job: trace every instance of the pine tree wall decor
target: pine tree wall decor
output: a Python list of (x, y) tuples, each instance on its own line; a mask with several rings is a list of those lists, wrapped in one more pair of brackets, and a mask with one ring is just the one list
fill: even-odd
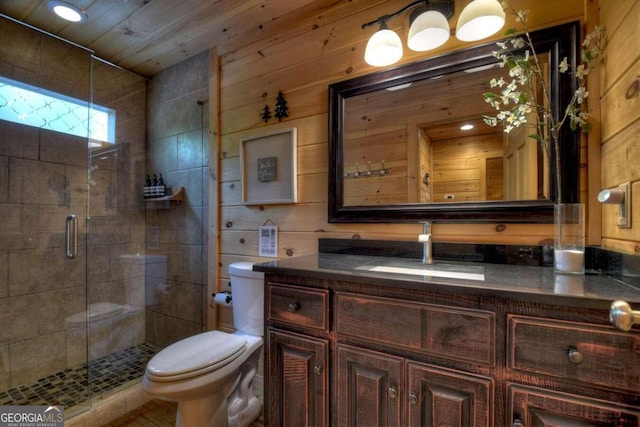
[(280, 90), (276, 99), (275, 113), (275, 117), (277, 117), (279, 121), (281, 121), (283, 117), (288, 117), (288, 113), (287, 112), (288, 110), (287, 103), (282, 92)]
[(268, 105), (266, 103), (264, 107), (262, 110), (261, 116), (262, 120), (266, 123), (271, 117), (271, 113)]

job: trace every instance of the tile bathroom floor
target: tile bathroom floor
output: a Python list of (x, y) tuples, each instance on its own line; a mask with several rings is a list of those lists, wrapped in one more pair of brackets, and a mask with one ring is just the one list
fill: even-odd
[(7, 405), (61, 405), (67, 408), (85, 404), (89, 387), (92, 394), (106, 393), (142, 376), (147, 363), (159, 349), (155, 347), (145, 343), (114, 353), (91, 362), (89, 365), (84, 364), (55, 373), (45, 378), (39, 379), (31, 383), (15, 387), (4, 391), (0, 390), (0, 406)]
[[(57, 373), (29, 384), (4, 391), (0, 390), (0, 406), (7, 405), (40, 405), (59, 404), (68, 408), (85, 403), (88, 383), (87, 379), (91, 378), (91, 392), (96, 393), (107, 393), (135, 379), (140, 378), (148, 361), (159, 349), (155, 347), (143, 342), (143, 344), (112, 354), (91, 362), (89, 366), (83, 365)], [(156, 399), (105, 425), (105, 427), (174, 427), (177, 404)], [(264, 427), (263, 419), (261, 417), (249, 427)]]
[(138, 408), (128, 413), (106, 425), (103, 427), (171, 427), (175, 426), (175, 420), (177, 403), (163, 401), (155, 399)]
[[(104, 426), (105, 427), (174, 427), (177, 404), (172, 402), (168, 402), (155, 399)], [(250, 427), (263, 427), (262, 415), (256, 422), (252, 423)]]

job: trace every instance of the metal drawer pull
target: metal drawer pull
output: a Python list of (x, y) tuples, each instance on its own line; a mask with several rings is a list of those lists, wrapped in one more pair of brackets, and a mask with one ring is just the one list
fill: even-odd
[(67, 259), (75, 259), (78, 254), (78, 220), (76, 215), (72, 214), (67, 216), (65, 226), (65, 254)]
[(516, 418), (513, 423), (513, 427), (525, 427), (525, 426), (522, 420), (518, 418)]
[(292, 312), (298, 311), (300, 307), (299, 303), (290, 303), (288, 306), (288, 311), (294, 313)]
[(394, 399), (397, 397), (398, 393), (396, 386), (392, 386), (388, 387), (388, 396), (393, 399)]
[(321, 365), (316, 364), (313, 369), (315, 375), (321, 375), (321, 374), (323, 371), (323, 369)]
[(409, 401), (410, 404), (415, 405), (418, 403), (418, 397), (415, 393), (411, 392), (413, 393), (409, 393), (408, 397)]
[(570, 362), (575, 364), (579, 364), (583, 362), (584, 358), (583, 354), (575, 348), (571, 347), (569, 347), (567, 351), (567, 354)]
[(618, 329), (624, 331), (629, 331), (634, 324), (640, 324), (640, 311), (634, 311), (626, 301), (618, 300), (611, 304), (609, 316), (610, 322)]

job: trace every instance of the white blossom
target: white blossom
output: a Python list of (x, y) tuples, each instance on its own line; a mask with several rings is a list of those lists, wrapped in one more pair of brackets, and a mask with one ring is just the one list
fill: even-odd
[(496, 118), (491, 116), (484, 116), (483, 119), (484, 123), (488, 125), (493, 127), (497, 126), (498, 122)]
[(502, 87), (506, 84), (503, 78), (501, 77), (498, 79), (494, 79), (496, 78), (491, 79), (490, 83), (490, 87)]
[(590, 71), (584, 64), (580, 64), (576, 69), (576, 75), (578, 78), (579, 79), (583, 80), (588, 75)]
[[(489, 92), (484, 94), (484, 100), (496, 110), (496, 116), (484, 116), (483, 121), (490, 126), (502, 125), (503, 131), (507, 134), (519, 126), (528, 124), (533, 111), (535, 119), (531, 125), (538, 132), (532, 137), (539, 141), (542, 147), (547, 150), (552, 146), (557, 150), (560, 142), (558, 133), (565, 122), (569, 122), (572, 131), (579, 128), (587, 132), (590, 128), (589, 115), (584, 105), (589, 93), (586, 89), (586, 79), (592, 67), (601, 56), (605, 41), (603, 28), (597, 26), (584, 39), (580, 65), (574, 67), (565, 56), (557, 67), (560, 73), (573, 72), (569, 78), (577, 80), (578, 88), (569, 102), (563, 114), (551, 110), (546, 73), (536, 56), (527, 27), (528, 11), (516, 11), (512, 9), (516, 17), (516, 21), (521, 23), (524, 28), (523, 36), (514, 36), (517, 31), (513, 29), (507, 31), (512, 37), (497, 44), (502, 51), (493, 52), (493, 56), (498, 59), (500, 68), (507, 66), (510, 79), (494, 78), (489, 81), (490, 88), (499, 88), (499, 93)], [(507, 1), (502, 1), (503, 8), (508, 10)], [(521, 51), (511, 52), (508, 46)], [(557, 187), (561, 188), (558, 175)], [(557, 199), (562, 200), (560, 192)], [(536, 99), (540, 95), (545, 99)]]
[(566, 57), (565, 56), (559, 66), (559, 70), (561, 73), (565, 73), (569, 69), (568, 58)]
[(511, 43), (514, 48), (519, 49), (524, 47), (525, 46), (525, 42), (523, 38), (522, 37), (518, 37), (510, 40)]
[(528, 104), (520, 104), (518, 107), (519, 113), (525, 115), (531, 112), (532, 110), (530, 105)]
[(578, 104), (582, 104), (583, 101), (587, 98), (589, 93), (586, 89), (585, 87), (580, 87), (576, 90), (575, 94), (576, 100)]
[(529, 12), (529, 10), (521, 10), (523, 11), (518, 11), (516, 15), (516, 21), (521, 23), (526, 24)]

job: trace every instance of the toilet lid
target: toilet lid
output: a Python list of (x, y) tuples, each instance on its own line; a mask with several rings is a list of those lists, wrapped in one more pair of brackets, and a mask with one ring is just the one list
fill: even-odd
[(147, 376), (151, 379), (157, 381), (175, 381), (203, 374), (222, 367), (239, 357), (245, 350), (247, 342), (244, 338), (219, 331), (209, 331), (181, 340), (163, 349), (148, 362), (146, 369)]

